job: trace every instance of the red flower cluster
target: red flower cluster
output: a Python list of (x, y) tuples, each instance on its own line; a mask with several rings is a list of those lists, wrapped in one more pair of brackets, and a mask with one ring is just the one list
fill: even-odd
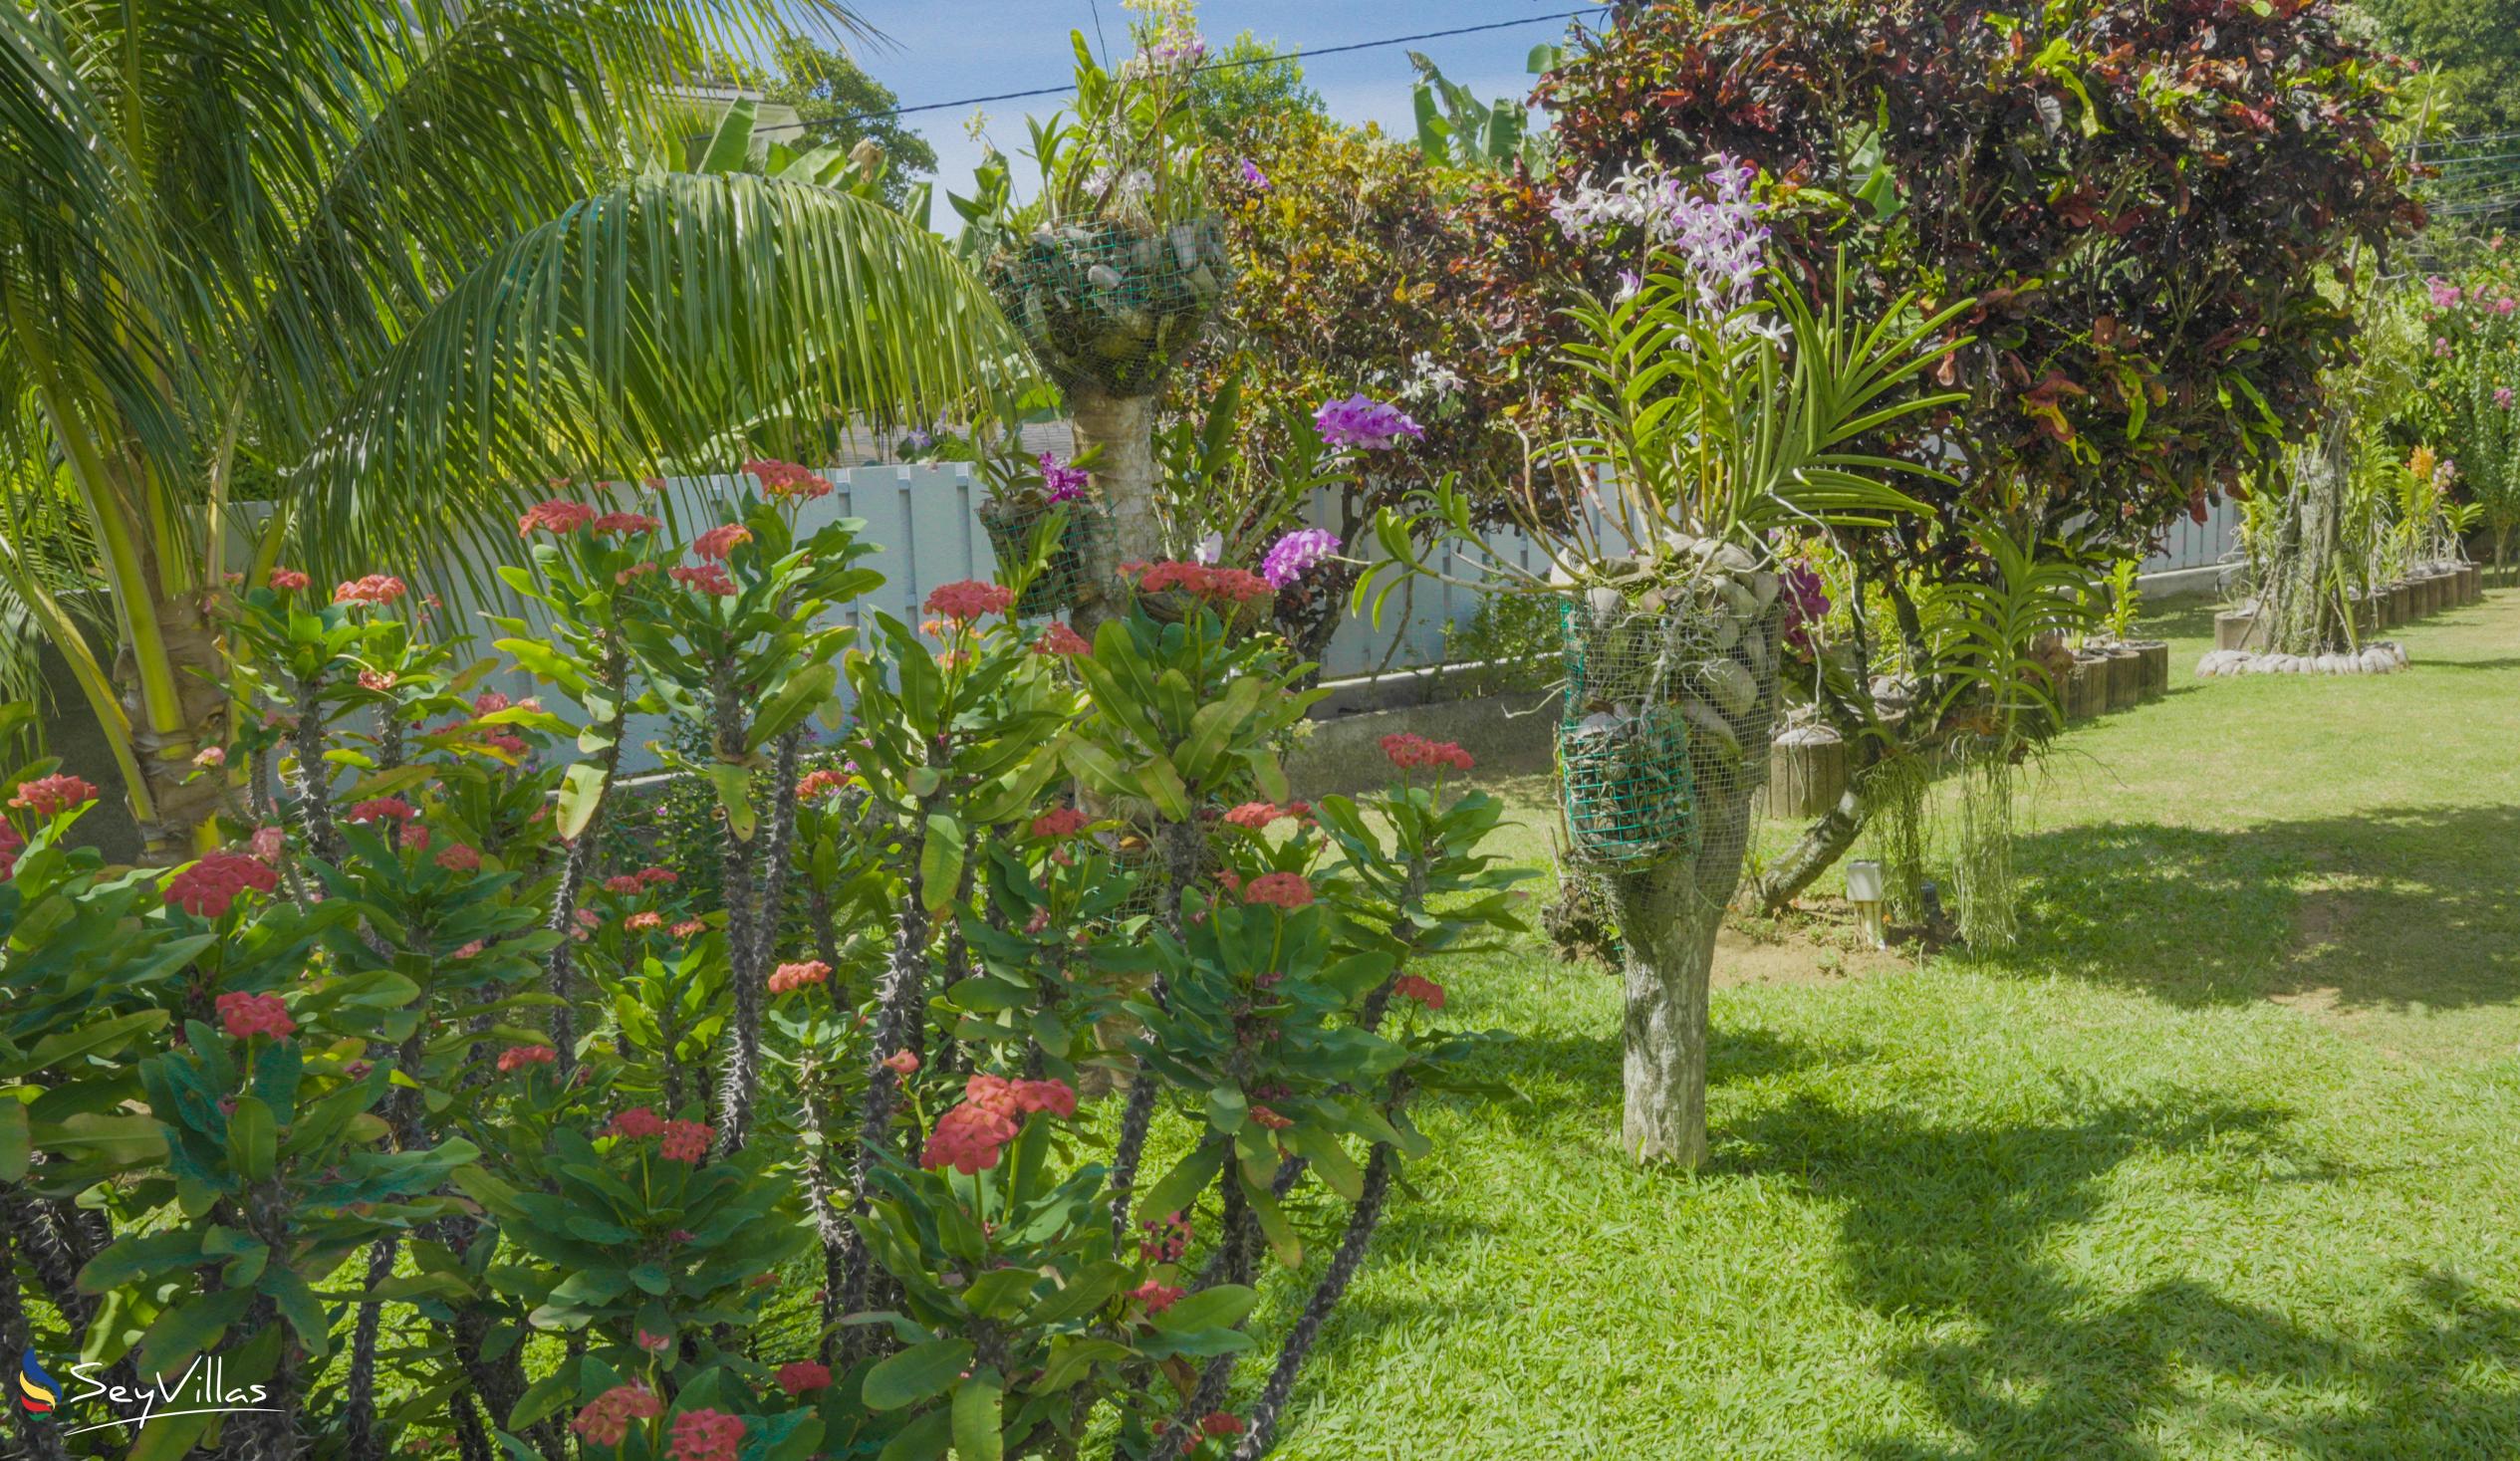
[(694, 567), (676, 567), (670, 571), (669, 577), (697, 592), (717, 597), (732, 597), (741, 591), (724, 568), (713, 563)]
[(660, 1398), (642, 1382), (632, 1382), (608, 1390), (586, 1405), (570, 1425), (587, 1442), (602, 1446), (618, 1446), (625, 1440), (631, 1423), (663, 1415), (663, 1404)]
[(844, 773), (830, 768), (811, 771), (799, 782), (796, 795), (800, 803), (840, 793), (847, 787), (848, 779)]
[(5, 880), (13, 874), (15, 861), (24, 845), (24, 838), (6, 821), (0, 818), (0, 880)]
[(635, 1106), (619, 1111), (606, 1128), (607, 1134), (632, 1139), (639, 1139), (662, 1134), (666, 1128), (664, 1122), (647, 1106)]
[(671, 1461), (735, 1461), (746, 1429), (744, 1421), (738, 1416), (713, 1409), (698, 1409), (684, 1412), (673, 1420), (667, 1454)]
[(555, 1049), (546, 1045), (520, 1045), (511, 1047), (501, 1053), (497, 1061), (497, 1069), (500, 1074), (510, 1074), (529, 1066), (555, 1063), (557, 1057)]
[(826, 981), (831, 971), (827, 964), (819, 960), (780, 964), (768, 978), (768, 989), (774, 994), (781, 994)]
[(1129, 1296), (1142, 1303), (1149, 1315), (1158, 1314), (1167, 1309), (1184, 1297), (1186, 1291), (1181, 1288), (1164, 1285), (1154, 1280), (1147, 1280)]
[(740, 524), (726, 524), (703, 532), (692, 543), (691, 550), (704, 560), (725, 561), (735, 547), (751, 541), (753, 536), (748, 528)]
[(628, 512), (613, 512), (596, 517), (590, 525), (592, 532), (605, 535), (629, 535), (654, 532), (663, 526), (659, 520), (646, 514)]
[(1254, 1103), (1247, 1108), (1252, 1119), (1265, 1128), (1272, 1130), (1281, 1130), (1292, 1126), (1295, 1121), (1266, 1104)]
[(355, 803), (346, 814), (347, 821), (355, 824), (379, 823), (388, 818), (406, 824), (418, 816), (417, 810), (398, 798), (384, 797)]
[(832, 1381), (829, 1367), (816, 1361), (797, 1361), (780, 1366), (775, 1374), (776, 1383), (789, 1396), (794, 1397), (815, 1389), (827, 1388)]
[(665, 1159), (695, 1164), (704, 1158), (714, 1133), (709, 1125), (697, 1121), (675, 1120), (664, 1125), (658, 1154)]
[(745, 461), (742, 469), (759, 479), (767, 496), (784, 499), (797, 498), (812, 500), (830, 495), (834, 489), (831, 484), (812, 469), (800, 464), (771, 459)]
[(403, 597), (407, 591), (405, 584), (397, 578), (381, 575), (370, 575), (337, 586), (333, 601), (337, 605), (345, 604), (369, 607), (384, 607)]
[(624, 927), (630, 932), (646, 932), (662, 928), (664, 924), (661, 914), (653, 910), (643, 910), (628, 916), (624, 922)]
[(537, 504), (519, 518), (518, 536), (525, 539), (538, 531), (561, 535), (573, 532), (588, 525), (596, 516), (594, 509), (582, 503), (561, 499), (553, 499)]
[(1431, 767), (1448, 767), (1463, 771), (1471, 770), (1475, 764), (1472, 757), (1456, 743), (1433, 741), (1413, 733), (1401, 732), (1384, 736), (1380, 743), (1386, 755), (1396, 768), (1406, 771)]
[(958, 622), (968, 622), (992, 613), (1004, 612), (1014, 602), (1013, 590), (998, 584), (967, 580), (941, 586), (931, 592), (922, 606), (926, 611), (942, 613)]
[(615, 576), (616, 587), (626, 587), (633, 580), (657, 572), (660, 566), (657, 562), (645, 561), (630, 565), (618, 571)]
[(1140, 1261), (1155, 1263), (1176, 1263), (1186, 1252), (1194, 1231), (1185, 1214), (1175, 1211), (1162, 1220), (1146, 1219), (1139, 1226), (1148, 1235), (1140, 1240)]
[(270, 574), (270, 586), (285, 593), (307, 589), (312, 581), (306, 573), (292, 569), (275, 567)]
[(1123, 574), (1134, 573), (1140, 592), (1155, 593), (1178, 590), (1213, 605), (1238, 605), (1271, 598), (1278, 592), (1261, 577), (1244, 570), (1173, 561), (1163, 561), (1152, 564), (1123, 565)]
[(1219, 1411), (1206, 1415), (1199, 1423), (1200, 1432), (1204, 1437), (1221, 1439), (1242, 1434), (1246, 1428), (1246, 1422), (1231, 1413)]
[(1092, 648), (1091, 643), (1065, 622), (1054, 621), (1042, 634), (1033, 647), (1036, 653), (1053, 656), (1077, 656), (1089, 654)]
[(1227, 824), (1257, 832), (1265, 829), (1276, 821), (1296, 815), (1291, 809), (1281, 809), (1271, 802), (1260, 801), (1240, 805), (1225, 813), (1223, 819)]
[(1245, 903), (1268, 905), (1291, 911), (1311, 904), (1315, 900), (1314, 889), (1302, 875), (1294, 872), (1278, 871), (1263, 874), (1253, 878), (1240, 889)]
[(247, 1039), (257, 1035), (266, 1035), (274, 1039), (286, 1039), (298, 1028), (278, 996), (231, 992), (217, 996), (214, 1008), (228, 1036), (234, 1039)]
[(51, 818), (98, 799), (100, 789), (78, 776), (54, 774), (22, 783), (9, 801), (9, 806), (26, 810), (41, 818)]
[(1035, 840), (1064, 841), (1074, 836), (1090, 824), (1090, 820), (1080, 809), (1063, 806), (1036, 818), (1030, 828), (1030, 834)]
[(1043, 1110), (1064, 1117), (1075, 1114), (1076, 1093), (1062, 1081), (1011, 1081), (981, 1073), (970, 1078), (963, 1102), (941, 1115), (921, 1157), (922, 1166), (931, 1170), (949, 1166), (968, 1175), (996, 1165), (1005, 1144), (1014, 1138), (1024, 1116)]
[(920, 1069), (921, 1062), (917, 1054), (907, 1049), (901, 1049), (894, 1052), (880, 1064), (899, 1076), (906, 1077), (913, 1074)]
[(604, 885), (605, 891), (622, 896), (635, 896), (643, 891), (643, 884), (635, 874), (619, 874), (606, 879)]
[(698, 919), (690, 919), (675, 923), (669, 931), (674, 937), (686, 940), (706, 931), (705, 921)]
[(278, 879), (276, 870), (251, 856), (225, 852), (212, 852), (174, 874), (164, 888), (164, 901), (202, 918), (218, 918), (226, 913), (237, 895), (248, 888), (267, 893), (275, 889)]
[(1397, 995), (1415, 1000), (1431, 1011), (1439, 1011), (1444, 1008), (1446, 997), (1445, 990), (1441, 985), (1417, 975), (1403, 975), (1393, 981), (1392, 992)]
[(357, 678), (361, 687), (376, 693), (381, 693), (392, 688), (398, 677), (392, 673), (370, 669), (361, 671)]

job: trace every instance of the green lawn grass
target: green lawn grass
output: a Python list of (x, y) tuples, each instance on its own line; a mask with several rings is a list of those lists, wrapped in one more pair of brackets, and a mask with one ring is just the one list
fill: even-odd
[(2394, 677), (2193, 680), (2211, 614), (2193, 606), (2159, 616), (2177, 666), (2168, 699), (2074, 729), (2050, 766), (2024, 846), (2024, 939), (2000, 956), (1949, 954), (1868, 975), (1727, 985), (1714, 998), (1711, 1167), (1695, 1176), (1636, 1170), (1620, 1153), (1619, 1011), (1616, 982), (1535, 944), (1445, 971), (1456, 1020), (1516, 1036), (1493, 1073), (1515, 1096), (1428, 1109), (1436, 1140), (1308, 1373), (1281, 1455), (1304, 1458), (2520, 1456), (2520, 1181), (2514, 1137), (2520, 1095), (2520, 592), (2401, 630), (2416, 666)]

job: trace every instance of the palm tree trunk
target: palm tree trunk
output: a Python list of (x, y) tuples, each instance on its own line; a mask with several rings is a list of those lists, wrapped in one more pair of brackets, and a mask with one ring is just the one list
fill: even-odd
[[(193, 758), (203, 747), (221, 744), (229, 704), (218, 638), (203, 614), (198, 595), (170, 596), (157, 591), (153, 575), (148, 581), (163, 673), (142, 666), (129, 642), (117, 658), (114, 676), (130, 731), (132, 760), (142, 780), (132, 800), (145, 863), (162, 864), (183, 860), (194, 852), (202, 828), (219, 810), (222, 784), (218, 776), (194, 776)], [(176, 686), (171, 701), (151, 691), (151, 682), (170, 676)]]

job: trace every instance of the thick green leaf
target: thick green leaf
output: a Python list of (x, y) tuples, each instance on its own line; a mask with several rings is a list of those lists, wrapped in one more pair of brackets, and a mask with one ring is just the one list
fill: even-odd
[(725, 810), (731, 830), (738, 841), (750, 841), (756, 828), (756, 815), (750, 799), (751, 774), (747, 767), (722, 763), (712, 763), (706, 767), (706, 772), (716, 791), (720, 805)]
[(275, 1171), (277, 1154), (277, 1127), (270, 1107), (258, 1098), (249, 1096), (237, 1098), (228, 1123), (228, 1154), (232, 1166), (245, 1181), (258, 1183), (269, 1179)]
[(941, 913), (957, 901), (965, 858), (964, 833), (960, 825), (953, 817), (942, 814), (929, 814), (925, 823), (926, 834), (921, 849), (919, 866), (924, 906), (931, 915)]
[(1256, 1290), (1247, 1286), (1219, 1285), (1185, 1297), (1154, 1317), (1152, 1322), (1157, 1330), (1169, 1334), (1238, 1326), (1256, 1306), (1259, 1296)]
[(16, 1099), (0, 1096), (0, 1183), (14, 1182), (23, 1178), (29, 1168), (32, 1149), (31, 1128), (26, 1106)]
[(187, 1360), (213, 1342), (233, 1324), (242, 1318), (258, 1297), (255, 1289), (244, 1288), (186, 1298), (157, 1318), (144, 1333), (138, 1346), (144, 1373), (176, 1373)]
[(967, 1339), (949, 1337), (928, 1341), (887, 1357), (869, 1371), (863, 1389), (865, 1403), (874, 1410), (890, 1410), (921, 1401), (943, 1392), (959, 1375), (972, 1356), (973, 1346)]
[(580, 762), (569, 766), (557, 794), (557, 813), (556, 830), (561, 838), (573, 841), (582, 835), (602, 804), (608, 780), (604, 767), (596, 763)]
[(747, 748), (758, 748), (805, 720), (815, 709), (830, 698), (838, 682), (838, 668), (828, 660), (805, 666), (792, 675), (757, 712), (747, 736)]
[(954, 1395), (952, 1432), (957, 1461), (1003, 1461), (1002, 1415), (1003, 1385), (995, 1370), (983, 1368), (962, 1384)]

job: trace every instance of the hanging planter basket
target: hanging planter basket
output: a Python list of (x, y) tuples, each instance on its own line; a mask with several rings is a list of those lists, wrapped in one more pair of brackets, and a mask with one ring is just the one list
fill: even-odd
[(1149, 395), (1159, 389), (1166, 370), (1186, 355), (1222, 304), (1232, 278), (1223, 229), (1214, 218), (1204, 217), (1150, 228), (1109, 218), (1047, 224), (989, 259), (985, 272), (988, 288), (1044, 368), (1062, 388), (1094, 387), (1122, 397)]
[(1627, 717), (1605, 712), (1557, 731), (1557, 764), (1571, 852), (1574, 860), (1597, 866), (1637, 869), (1694, 852), (1698, 830), (1687, 721), (1673, 708), (1659, 707)]
[(1685, 586), (1631, 596), (1616, 588), (1597, 587), (1561, 600), (1562, 651), (1566, 690), (1557, 746), (1562, 798), (1572, 852), (1581, 861), (1632, 870), (1695, 852), (1705, 804), (1755, 794), (1768, 780), (1778, 620), (1774, 577), (1718, 562)]
[(1014, 609), (1017, 617), (1035, 617), (1060, 613), (1099, 601), (1103, 590), (1091, 571), (1097, 543), (1108, 542), (1109, 517), (1081, 499), (1055, 505), (1007, 503), (993, 499), (982, 504), (977, 513), (1000, 567), (1027, 562), (1035, 547), (1037, 537), (1054, 516), (1064, 511), (1067, 517), (1039, 575), (1028, 585)]

